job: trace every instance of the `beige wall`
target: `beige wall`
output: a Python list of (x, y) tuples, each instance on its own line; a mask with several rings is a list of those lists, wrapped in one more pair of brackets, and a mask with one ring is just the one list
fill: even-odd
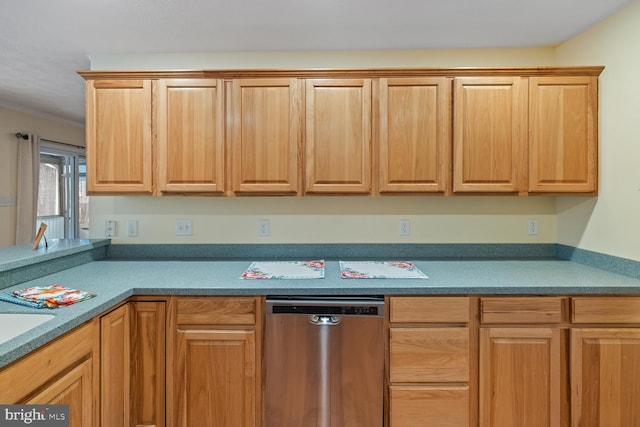
[[(116, 243), (431, 243), (530, 243), (555, 243), (556, 236), (555, 199), (542, 197), (523, 198), (499, 197), (342, 197), (321, 196), (315, 197), (248, 198), (146, 197), (92, 197), (91, 204), (92, 237), (103, 237), (105, 219), (117, 220)], [(96, 55), (91, 57), (93, 69), (150, 69), (254, 68), (431, 67), (476, 66), (522, 66), (551, 65), (554, 60), (554, 50), (550, 48), (531, 49), (347, 52), (289, 52), (168, 55)], [(175, 219), (188, 218), (193, 219), (193, 237), (174, 236)], [(269, 237), (257, 237), (257, 223), (258, 219), (270, 219), (271, 233)], [(538, 218), (540, 234), (530, 237), (525, 230), (528, 218)], [(126, 223), (130, 220), (138, 221), (139, 237), (126, 238)], [(410, 236), (398, 236), (399, 219), (410, 219)]]
[(640, 1), (636, 1), (628, 7), (557, 48), (556, 55), (558, 65), (602, 65), (606, 67), (599, 79), (599, 128), (600, 190), (598, 199), (566, 198), (557, 198), (558, 242), (577, 247), (640, 261), (640, 80), (637, 75), (640, 68), (640, 58), (638, 44), (640, 40)]
[[(37, 116), (0, 107), (0, 197), (9, 197), (15, 200), (17, 187), (17, 147), (18, 141), (14, 134), (19, 132), (37, 134), (42, 138), (58, 142), (68, 143), (74, 145), (85, 146), (84, 128), (73, 125), (58, 122)], [(0, 247), (8, 246), (15, 244), (16, 207), (14, 203), (10, 206), (0, 206)]]

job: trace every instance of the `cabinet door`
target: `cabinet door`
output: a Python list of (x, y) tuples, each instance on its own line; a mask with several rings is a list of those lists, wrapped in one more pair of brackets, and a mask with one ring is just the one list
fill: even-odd
[(101, 318), (101, 344), (100, 371), (101, 406), (100, 417), (102, 426), (124, 427), (129, 425), (130, 413), (130, 375), (131, 369), (130, 362), (131, 358), (129, 305), (126, 304)]
[(300, 189), (301, 171), (300, 151), (301, 143), (301, 100), (298, 79), (286, 79), (238, 79), (233, 81), (233, 135), (232, 139), (233, 171), (233, 189), (235, 193), (251, 193), (296, 194)]
[(369, 194), (371, 187), (371, 79), (319, 79), (306, 81), (306, 174), (305, 189), (307, 193), (354, 193)]
[(94, 426), (93, 411), (93, 380), (92, 359), (87, 359), (44, 388), (44, 389), (23, 403), (28, 404), (40, 404), (69, 405), (69, 421), (68, 425), (71, 427), (87, 427)]
[(616, 328), (606, 329), (580, 329), (571, 330), (571, 391), (572, 425), (576, 427), (628, 427), (637, 426), (640, 418), (640, 381), (640, 330)]
[(101, 318), (101, 426), (126, 427), (132, 425), (150, 425), (161, 427), (165, 425), (164, 415), (165, 361), (164, 353), (165, 345), (165, 310), (163, 302), (129, 302)]
[(152, 86), (150, 80), (88, 80), (86, 86), (87, 136), (87, 177), (88, 193), (152, 193), (152, 121), (151, 117), (152, 105)]
[(172, 415), (176, 426), (185, 427), (250, 427), (258, 425), (258, 412), (256, 406), (256, 349), (255, 330), (245, 330), (178, 329), (176, 339), (174, 377), (175, 409)]
[(213, 79), (160, 79), (157, 84), (157, 118), (156, 122), (157, 134), (158, 185), (160, 192), (171, 193), (195, 192), (206, 193), (222, 193), (224, 189), (224, 117), (222, 80)]
[(165, 423), (165, 346), (166, 339), (165, 330), (165, 302), (147, 302), (139, 301), (129, 303), (130, 311), (131, 350), (130, 375), (130, 408), (132, 425), (163, 427)]
[(529, 192), (580, 192), (591, 193), (597, 191), (597, 77), (530, 77), (530, 111)]
[(539, 427), (543, 426), (558, 427), (565, 425), (562, 415), (562, 352), (561, 348), (562, 333), (559, 328), (480, 328), (480, 427)]
[(453, 176), (454, 180), (454, 192), (517, 192), (521, 190), (526, 176), (527, 118), (527, 98), (526, 83), (519, 77), (461, 77), (455, 79), (454, 94), (454, 118), (453, 122), (454, 158)]
[(450, 154), (450, 127), (451, 81), (441, 76), (431, 78), (381, 78), (379, 97), (380, 113), (379, 132), (379, 192), (443, 192), (449, 189)]

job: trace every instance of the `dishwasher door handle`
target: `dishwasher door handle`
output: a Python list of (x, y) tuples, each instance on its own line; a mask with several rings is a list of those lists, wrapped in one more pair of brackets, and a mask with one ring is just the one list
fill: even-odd
[(338, 325), (341, 321), (341, 316), (313, 315), (309, 315), (309, 323), (316, 325), (330, 325), (328, 326)]

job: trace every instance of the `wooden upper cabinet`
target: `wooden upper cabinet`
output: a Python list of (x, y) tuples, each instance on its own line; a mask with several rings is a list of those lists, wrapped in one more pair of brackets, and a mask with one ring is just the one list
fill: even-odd
[(333, 78), (331, 79), (310, 79), (306, 81), (306, 172), (305, 193), (350, 193), (369, 194), (371, 189), (371, 79), (343, 79)]
[(531, 77), (529, 84), (530, 123), (529, 134), (530, 141), (529, 160), (529, 192), (552, 192), (595, 193), (597, 189), (597, 77), (570, 77)]
[(153, 189), (152, 178), (152, 84), (150, 80), (88, 80), (86, 87), (86, 103), (87, 171), (88, 193), (151, 193)]
[(451, 161), (450, 159), (451, 81), (445, 77), (381, 78), (379, 96), (379, 192), (443, 192), (449, 189)]
[(156, 124), (157, 132), (158, 190), (162, 193), (196, 192), (201, 193), (222, 193), (224, 189), (224, 128), (223, 85), (221, 80), (213, 79), (160, 79), (157, 83), (157, 117)]
[(526, 82), (519, 76), (489, 77), (460, 77), (455, 79), (454, 94), (453, 147), (454, 156), (453, 177), (454, 182), (453, 187), (454, 192), (508, 192), (515, 193), (523, 189), (523, 182), (526, 178), (527, 116), (527, 100)]
[(232, 103), (233, 119), (232, 135), (233, 177), (233, 192), (241, 193), (298, 194), (301, 187), (301, 163), (300, 159), (301, 141), (301, 95), (298, 79), (275, 78), (273, 79), (237, 79), (233, 81), (233, 99)]

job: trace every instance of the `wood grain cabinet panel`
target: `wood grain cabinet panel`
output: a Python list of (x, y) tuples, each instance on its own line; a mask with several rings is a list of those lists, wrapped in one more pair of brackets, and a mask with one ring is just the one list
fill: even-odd
[(628, 427), (637, 426), (640, 419), (640, 381), (640, 329), (620, 328), (576, 328), (571, 331), (571, 387), (572, 427)]
[(597, 118), (598, 86), (597, 77), (530, 77), (529, 82), (530, 127), (529, 132), (529, 192), (550, 192), (595, 193), (597, 189)]
[(454, 79), (453, 154), (454, 152), (453, 181), (453, 192), (484, 192), (515, 193), (526, 190), (523, 186), (526, 174), (527, 126), (527, 86), (522, 77), (512, 76), (502, 77), (460, 77)]
[(470, 319), (470, 302), (468, 297), (439, 297), (419, 296), (401, 297), (390, 297), (390, 321), (394, 323), (467, 323)]
[(564, 298), (558, 297), (544, 296), (546, 297), (493, 297), (481, 299), (481, 321), (484, 323), (498, 323), (502, 324), (509, 323), (528, 323), (532, 324), (549, 323), (559, 323), (563, 321), (563, 304)]
[(87, 153), (87, 184), (89, 193), (151, 193), (153, 189), (152, 174), (152, 86), (151, 80), (88, 80), (86, 86), (86, 101), (87, 119), (86, 123)]
[(571, 299), (573, 308), (572, 313), (572, 322), (581, 324), (588, 323), (613, 324), (640, 324), (640, 297), (624, 296), (626, 297), (574, 297)]
[(165, 423), (165, 357), (165, 303), (136, 301), (128, 303), (101, 317), (101, 355), (100, 359), (101, 385), (101, 425), (110, 427), (147, 426), (163, 427)]
[(233, 81), (232, 94), (233, 125), (232, 129), (233, 189), (234, 193), (299, 194), (301, 180), (301, 158), (300, 154), (302, 141), (301, 128), (301, 93), (299, 79), (237, 79)]
[(480, 328), (480, 427), (539, 427), (543, 426), (554, 427), (564, 426), (561, 407), (562, 395), (562, 331), (558, 328), (535, 327), (537, 328)]
[(155, 125), (157, 136), (157, 160), (158, 164), (157, 185), (160, 193), (223, 193), (225, 188), (224, 122), (225, 117), (222, 79), (159, 79), (157, 83), (156, 97), (157, 105), (157, 118)]
[(390, 329), (390, 382), (469, 382), (469, 328), (397, 328)]
[(450, 188), (450, 176), (451, 158), (450, 151), (451, 81), (445, 77), (432, 77), (430, 78), (380, 78), (379, 83), (379, 187), (380, 193), (391, 192), (419, 193), (428, 192), (444, 192)]
[(171, 331), (167, 353), (167, 425), (179, 427), (259, 427), (262, 422), (261, 342), (262, 324), (261, 298), (245, 297), (205, 297), (201, 298), (173, 297), (171, 303), (169, 326)]
[(38, 404), (69, 405), (69, 418), (68, 423), (69, 427), (76, 427), (95, 426), (94, 422), (93, 379), (93, 361), (89, 359), (82, 362), (67, 373), (53, 382), (44, 389), (23, 403), (28, 404)]
[(477, 314), (469, 297), (455, 296), (393, 296), (388, 299), (389, 304), (388, 379), (388, 424), (392, 427), (435, 426), (469, 427), (477, 424), (477, 336), (474, 320)]
[(423, 427), (427, 426), (450, 427), (470, 427), (469, 412), (469, 389), (467, 385), (423, 385), (417, 386), (401, 385), (394, 385), (390, 387), (389, 406), (391, 427)]
[(99, 323), (95, 319), (78, 327), (0, 370), (0, 403), (5, 404), (69, 404), (69, 427), (99, 427), (99, 421), (99, 347)]
[(371, 98), (371, 79), (307, 79), (306, 84), (306, 158), (305, 189), (306, 193), (350, 193), (369, 194), (371, 190), (371, 122), (372, 111)]
[(255, 395), (256, 385), (255, 332), (250, 330), (179, 330), (177, 334), (175, 385), (178, 391), (176, 412), (174, 415), (175, 425), (183, 427), (191, 426), (214, 427), (247, 427), (257, 425), (257, 416)]

